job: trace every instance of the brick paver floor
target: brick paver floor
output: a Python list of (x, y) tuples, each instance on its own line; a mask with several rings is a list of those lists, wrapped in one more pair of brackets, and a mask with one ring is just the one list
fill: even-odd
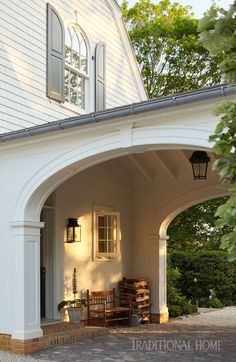
[(206, 319), (205, 324), (194, 324), (194, 319), (190, 322), (191, 316), (187, 325), (185, 319), (163, 325), (150, 324), (141, 326), (136, 328), (111, 328), (109, 335), (73, 343), (68, 345), (58, 346), (50, 348), (25, 356), (16, 356), (6, 352), (0, 352), (0, 361), (9, 362), (17, 361), (26, 362), (36, 361), (41, 362), (51, 361), (58, 362), (97, 362), (108, 361), (124, 362), (133, 361), (137, 362), (141, 361), (174, 362), (236, 362), (236, 327), (233, 325), (213, 325)]
[[(201, 327), (201, 331), (198, 326), (192, 326), (168, 324), (164, 326), (156, 325), (143, 326), (135, 329), (113, 329), (109, 335), (61, 346), (53, 347), (39, 352), (33, 353), (26, 357), (21, 357), (18, 361), (39, 361), (72, 362), (91, 362), (114, 361), (118, 362), (131, 361), (186, 362), (196, 361), (197, 362), (213, 362), (236, 362), (236, 332), (234, 327), (224, 328), (220, 327)], [(16, 359), (2, 359), (0, 354), (0, 361), (6, 361), (11, 362)]]

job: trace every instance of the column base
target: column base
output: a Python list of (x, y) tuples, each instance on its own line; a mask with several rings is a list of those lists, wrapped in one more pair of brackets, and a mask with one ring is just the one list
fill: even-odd
[(41, 328), (40, 327), (35, 329), (23, 331), (13, 331), (12, 335), (12, 339), (21, 340), (28, 340), (30, 339), (39, 338), (43, 336), (43, 332)]
[(151, 323), (163, 324), (168, 322), (169, 318), (169, 314), (167, 310), (166, 312), (158, 313), (151, 313)]
[(35, 338), (26, 340), (22, 340), (12, 339), (11, 342), (11, 352), (18, 354), (25, 354), (37, 351), (43, 348), (43, 347), (42, 343), (43, 339), (42, 337), (38, 338)]
[(43, 338), (36, 338), (25, 340), (23, 340), (13, 339), (11, 335), (4, 334), (0, 334), (0, 350), (7, 351), (18, 354), (25, 354), (36, 351), (42, 349), (42, 342)]

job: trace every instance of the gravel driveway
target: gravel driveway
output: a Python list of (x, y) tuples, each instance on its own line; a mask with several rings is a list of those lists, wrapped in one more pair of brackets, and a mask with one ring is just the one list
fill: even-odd
[(226, 307), (222, 309), (203, 308), (199, 308), (198, 313), (199, 311), (199, 314), (180, 317), (170, 320), (170, 323), (179, 324), (205, 325), (210, 326), (208, 325), (217, 326), (227, 326), (236, 327), (236, 306), (232, 307)]

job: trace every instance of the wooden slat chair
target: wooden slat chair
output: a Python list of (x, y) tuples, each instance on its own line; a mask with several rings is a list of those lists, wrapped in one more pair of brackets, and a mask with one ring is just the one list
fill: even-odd
[(106, 327), (110, 322), (121, 321), (126, 320), (129, 325), (129, 320), (131, 313), (131, 307), (122, 307), (116, 306), (116, 299), (120, 299), (115, 296), (115, 288), (112, 290), (100, 291), (95, 291), (91, 292), (87, 289), (87, 297), (88, 319), (88, 325), (93, 325), (102, 326)]

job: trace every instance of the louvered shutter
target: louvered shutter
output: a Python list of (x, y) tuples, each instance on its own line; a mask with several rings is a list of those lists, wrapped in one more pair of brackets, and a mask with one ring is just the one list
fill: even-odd
[(64, 51), (65, 43), (64, 39), (65, 37), (64, 32), (64, 28), (63, 23), (57, 11), (47, 2), (47, 97), (60, 101), (64, 101)]
[(95, 85), (95, 96), (96, 94), (95, 103), (95, 110), (98, 111), (104, 110), (106, 107), (106, 82), (105, 84), (106, 76), (106, 47), (105, 43), (102, 42), (97, 44), (96, 49), (95, 62), (96, 60)]

